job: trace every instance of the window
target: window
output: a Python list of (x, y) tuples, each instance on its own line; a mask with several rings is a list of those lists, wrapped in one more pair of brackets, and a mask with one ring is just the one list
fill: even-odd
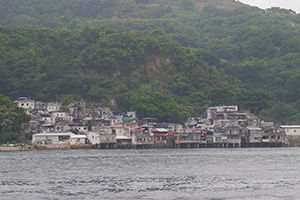
[(294, 133), (296, 133), (296, 130), (294, 130)]
[(276, 138), (275, 134), (274, 136), (271, 136), (271, 139), (276, 139)]

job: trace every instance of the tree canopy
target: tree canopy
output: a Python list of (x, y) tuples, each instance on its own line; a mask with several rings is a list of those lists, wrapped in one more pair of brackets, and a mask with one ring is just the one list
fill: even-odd
[[(298, 85), (300, 60), (299, 37), (300, 15), (291, 10), (272, 8), (265, 10), (248, 6), (233, 0), (117, 0), (71, 0), (67, 1), (55, 0), (51, 1), (41, 0), (13, 0), (0, 3), (0, 36), (0, 92), (12, 98), (28, 95), (40, 100), (57, 100), (63, 95), (72, 95), (101, 103), (115, 99), (120, 110), (132, 109), (131, 97), (152, 90), (168, 96), (181, 108), (188, 106), (192, 107), (190, 114), (203, 115), (207, 106), (238, 103), (244, 108), (265, 116), (280, 116), (273, 114), (277, 105), (284, 105), (293, 110), (300, 111), (295, 105), (299, 98)], [(300, 123), (293, 111), (280, 122)], [(252, 98), (251, 94), (267, 101), (260, 106), (254, 104), (260, 100)], [(251, 102), (244, 96), (248, 96)]]
[(16, 141), (19, 136), (19, 133), (21, 129), (21, 124), (29, 122), (30, 118), (30, 115), (28, 115), (24, 112), (23, 108), (20, 108), (16, 105), (11, 102), (9, 98), (1, 94), (0, 95), (0, 143), (4, 143)]

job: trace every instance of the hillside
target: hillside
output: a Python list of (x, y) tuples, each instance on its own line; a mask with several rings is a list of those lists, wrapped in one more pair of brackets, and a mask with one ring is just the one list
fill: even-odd
[(163, 17), (170, 18), (174, 18), (174, 14), (186, 15), (192, 14), (191, 12), (201, 11), (205, 6), (209, 5), (226, 10), (232, 10), (241, 7), (248, 7), (234, 0), (172, 0), (95, 0), (71, 0), (67, 1), (57, 0), (53, 0), (49, 1), (45, 0), (40, 0), (36, 1), (32, 0), (13, 0), (11, 1), (4, 1), (0, 3), (0, 25), (20, 25), (29, 24), (36, 25), (40, 27), (59, 28), (75, 28), (83, 24), (86, 26), (86, 20), (103, 19), (114, 19), (118, 18), (125, 19), (136, 19), (159, 18)]
[[(180, 0), (176, 1), (162, 0), (113, 0), (109, 1), (75, 0), (66, 1), (56, 0), (51, 1), (13, 0), (1, 3), (1, 39), (0, 60), (1, 66), (0, 81), (2, 86), (0, 92), (13, 98), (19, 95), (31, 95), (37, 99), (59, 99), (61, 95), (72, 94), (101, 103), (116, 99), (120, 109), (133, 109), (131, 96), (145, 94), (145, 91), (153, 90), (169, 96), (180, 106), (191, 106), (190, 114), (203, 115), (206, 105), (239, 104), (242, 108), (249, 109), (267, 119), (282, 123), (299, 123), (300, 99), (299, 79), (300, 51), (299, 38), (300, 16), (289, 10), (274, 8), (263, 10), (245, 5), (233, 0)], [(7, 25), (22, 26), (28, 23), (35, 26), (15, 27)]]

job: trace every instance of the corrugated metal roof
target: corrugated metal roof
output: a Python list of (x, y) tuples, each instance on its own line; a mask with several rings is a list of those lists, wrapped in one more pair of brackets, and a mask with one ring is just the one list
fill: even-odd
[(131, 137), (125, 136), (118, 136), (117, 134), (116, 138), (117, 140), (120, 139), (133, 139)]
[(125, 122), (131, 122), (135, 120), (135, 118), (123, 118), (122, 121)]
[(72, 138), (84, 139), (87, 138), (86, 135), (71, 135), (71, 139)]
[(282, 128), (300, 128), (300, 125), (285, 125), (283, 126), (279, 126)]
[(159, 132), (167, 132), (170, 131), (164, 128), (155, 128), (155, 130), (157, 130)]
[(261, 131), (262, 129), (258, 127), (247, 127), (248, 130), (253, 131)]
[(43, 133), (33, 134), (36, 136), (71, 136), (76, 135), (74, 133), (70, 132), (63, 132), (59, 133)]

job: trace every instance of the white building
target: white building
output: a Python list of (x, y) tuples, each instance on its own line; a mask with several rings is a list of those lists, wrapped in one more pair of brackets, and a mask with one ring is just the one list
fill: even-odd
[(71, 135), (70, 138), (70, 144), (72, 145), (81, 144), (85, 144), (86, 142), (87, 136), (85, 135)]
[(136, 111), (127, 111), (126, 116), (128, 118), (136, 118)]
[(283, 125), (285, 126), (280, 126), (284, 131), (286, 135), (287, 139), (292, 140), (300, 140), (300, 125)]
[(34, 134), (32, 137), (32, 144), (42, 143), (43, 144), (69, 144), (70, 142), (70, 138), (73, 136), (75, 136), (75, 134), (70, 132), (63, 132), (59, 133), (42, 133)]
[(81, 132), (84, 133), (88, 132), (88, 126), (78, 125), (71, 125), (73, 126), (69, 126), (71, 127), (69, 128), (76, 129)]
[(22, 107), (25, 111), (28, 115), (29, 114), (31, 110), (35, 108), (35, 101), (30, 99), (31, 98), (25, 97), (19, 97), (18, 100), (14, 101), (15, 105), (16, 103), (18, 107)]
[(60, 111), (60, 106), (61, 108), (62, 104), (57, 102), (48, 102), (47, 104), (47, 108), (48, 112), (53, 112)]
[(56, 122), (55, 117), (42, 117), (42, 122), (43, 120), (44, 124), (48, 124), (55, 125)]
[(70, 115), (66, 112), (60, 111), (55, 111), (51, 113), (51, 116), (57, 119), (57, 120), (71, 122), (73, 121), (73, 116), (68, 116)]
[(207, 119), (211, 119), (213, 113), (217, 113), (230, 112), (237, 112), (238, 110), (238, 106), (234, 105), (236, 106), (224, 106), (208, 107), (207, 110)]
[(94, 145), (96, 144), (111, 143), (116, 143), (116, 135), (112, 134), (107, 134), (103, 132), (102, 133), (98, 132), (87, 132), (86, 135), (87, 135), (87, 139)]

